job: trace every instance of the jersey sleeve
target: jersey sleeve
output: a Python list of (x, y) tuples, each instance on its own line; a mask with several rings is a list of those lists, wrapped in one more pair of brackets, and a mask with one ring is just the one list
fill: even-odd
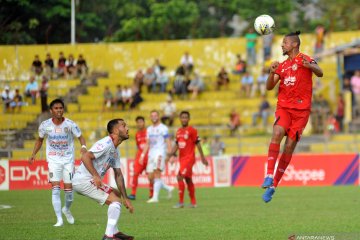
[(78, 138), (78, 137), (82, 136), (80, 135), (82, 134), (80, 129), (75, 122), (73, 122), (71, 128), (71, 130), (74, 136)]
[(164, 139), (167, 139), (169, 136), (169, 132), (167, 127), (165, 126), (164, 125), (163, 131), (163, 135)]
[(95, 158), (99, 158), (100, 157), (105, 153), (106, 153), (108, 149), (111, 146), (107, 144), (106, 144), (103, 142), (100, 142), (96, 143), (91, 147), (89, 151), (93, 153), (95, 157)]
[(114, 168), (121, 168), (120, 153), (119, 149), (116, 150), (117, 152), (118, 157), (114, 163), (111, 167)]
[(281, 64), (283, 63), (279, 64), (278, 68), (276, 69), (275, 74), (279, 75), (280, 77), (281, 78), (282, 78), (282, 74), (281, 73), (283, 69), (283, 64)]
[(41, 123), (39, 127), (38, 132), (40, 138), (44, 138), (46, 134), (46, 130), (44, 122), (42, 123)]
[(196, 144), (200, 142), (200, 136), (199, 138), (198, 133), (196, 129), (194, 128), (193, 127), (192, 136), (193, 142)]

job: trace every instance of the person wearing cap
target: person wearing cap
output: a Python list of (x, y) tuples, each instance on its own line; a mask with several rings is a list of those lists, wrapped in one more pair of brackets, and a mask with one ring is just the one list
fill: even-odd
[(4, 106), (4, 110), (3, 108), (4, 113), (10, 110), (10, 104), (13, 100), (14, 95), (10, 91), (10, 90), (9, 86), (5, 86), (1, 96), (2, 98), (2, 99)]

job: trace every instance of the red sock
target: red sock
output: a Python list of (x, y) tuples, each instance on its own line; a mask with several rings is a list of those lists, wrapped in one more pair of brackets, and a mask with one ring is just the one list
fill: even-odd
[(149, 182), (149, 198), (152, 198), (153, 196), (153, 190), (154, 192), (153, 187), (153, 183), (151, 182)]
[(134, 174), (132, 183), (132, 189), (131, 193), (132, 195), (136, 195), (136, 192), (138, 184), (138, 180), (139, 174)]
[(277, 186), (283, 175), (285, 171), (291, 160), (292, 156), (292, 154), (289, 154), (283, 153), (279, 161), (279, 162), (276, 173), (274, 179), (274, 187), (278, 187)]
[(280, 148), (280, 144), (272, 143), (270, 143), (268, 152), (267, 169), (267, 174), (274, 174), (274, 170), (275, 166), (279, 153)]
[(178, 189), (179, 199), (179, 203), (182, 204), (184, 203), (184, 198), (185, 184), (183, 180), (179, 181), (181, 180), (178, 180)]
[(190, 198), (191, 199), (191, 203), (194, 205), (196, 204), (195, 191), (195, 187), (193, 183), (191, 178), (187, 180), (187, 184)]

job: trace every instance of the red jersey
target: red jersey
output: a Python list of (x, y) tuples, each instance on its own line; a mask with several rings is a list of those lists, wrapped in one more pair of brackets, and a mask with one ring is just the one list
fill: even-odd
[(294, 109), (309, 110), (311, 109), (312, 89), (312, 71), (308, 68), (304, 67), (302, 61), (303, 61), (302, 56), (310, 62), (310, 63), (315, 61), (312, 58), (300, 52), (295, 58), (291, 60), (290, 58), (279, 64), (279, 65), (275, 73), (280, 76), (280, 81), (278, 99), (277, 106), (280, 107)]
[(147, 140), (146, 139), (147, 134), (146, 133), (146, 127), (145, 129), (137, 131), (135, 136), (136, 140), (136, 144), (138, 149), (137, 155), (141, 156), (140, 155), (142, 152), (145, 146)]
[(190, 126), (188, 126), (184, 128), (179, 128), (176, 134), (176, 142), (178, 146), (179, 150), (179, 158), (181, 162), (184, 159), (189, 159), (187, 160), (195, 161), (195, 147), (196, 145), (200, 140), (196, 129)]

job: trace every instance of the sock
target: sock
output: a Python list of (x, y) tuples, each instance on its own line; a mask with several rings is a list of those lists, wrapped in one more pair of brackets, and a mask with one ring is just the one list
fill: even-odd
[(65, 207), (68, 211), (69, 210), (73, 201), (73, 193), (72, 189), (64, 189), (65, 197)]
[(132, 185), (132, 189), (131, 193), (132, 195), (136, 195), (136, 192), (138, 184), (138, 180), (139, 174), (137, 174), (135, 173), (133, 177)]
[(118, 232), (117, 229), (117, 223), (119, 219), (121, 211), (121, 204), (118, 202), (113, 202), (109, 205), (108, 212), (108, 218), (107, 225), (105, 233), (105, 235), (109, 237), (113, 237), (114, 234)]
[(154, 183), (150, 181), (149, 184), (149, 197), (151, 198), (153, 196), (154, 190)]
[(280, 148), (280, 144), (272, 143), (270, 143), (268, 152), (267, 169), (267, 174), (270, 175), (271, 173), (271, 176), (274, 172), (275, 165), (278, 157)]
[(174, 189), (172, 187), (164, 183), (164, 182), (161, 178), (161, 183), (162, 183), (161, 187), (165, 189), (167, 191), (171, 191), (169, 190)]
[(154, 189), (153, 198), (156, 200), (158, 200), (159, 193), (162, 186), (162, 180), (157, 178), (155, 179), (154, 180)]
[(194, 205), (196, 205), (195, 191), (195, 187), (191, 178), (189, 179), (187, 179), (186, 183), (187, 181), (187, 183), (189, 194), (191, 202)]
[(52, 203), (56, 216), (58, 220), (62, 219), (61, 206), (60, 190), (60, 186), (53, 186), (52, 189)]
[(178, 184), (179, 190), (178, 188), (179, 198), (179, 203), (183, 204), (184, 202), (184, 198), (185, 184), (183, 180), (178, 180)]
[(279, 162), (276, 173), (274, 179), (274, 187), (278, 187), (277, 186), (283, 175), (285, 171), (291, 160), (292, 156), (292, 154), (289, 154), (283, 153), (279, 161)]

